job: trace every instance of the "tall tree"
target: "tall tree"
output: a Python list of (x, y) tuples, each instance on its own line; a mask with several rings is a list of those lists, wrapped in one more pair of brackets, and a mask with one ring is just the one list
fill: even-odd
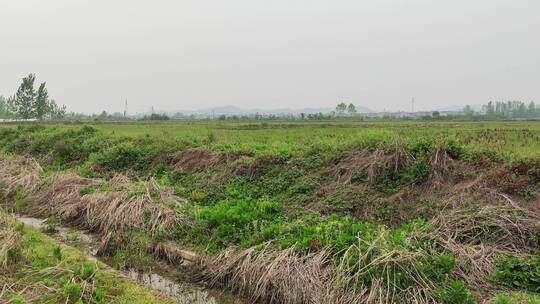
[(474, 112), (471, 106), (470, 105), (466, 105), (463, 110), (463, 114), (467, 116), (471, 116), (475, 113)]
[(342, 102), (343, 103), (339, 103), (336, 107), (336, 112), (337, 112), (339, 116), (343, 115), (343, 114), (346, 110), (347, 109), (347, 105), (346, 104)]
[(34, 105), (36, 94), (34, 88), (35, 74), (29, 74), (28, 76), (23, 78), (22, 82), (15, 95), (14, 106), (16, 110), (17, 115), (24, 119), (34, 118)]
[(531, 116), (535, 116), (536, 112), (536, 106), (534, 102), (532, 101), (531, 101), (528, 106), (528, 115)]
[(39, 87), (37, 93), (36, 99), (35, 100), (34, 109), (36, 118), (41, 119), (39, 120), (43, 119), (46, 114), (50, 112), (50, 109), (48, 97), (48, 92), (45, 86), (45, 82), (43, 82)]
[(486, 107), (486, 114), (490, 116), (492, 116), (494, 113), (494, 109), (493, 102), (491, 101), (489, 102), (488, 103)]
[(7, 116), (8, 107), (7, 100), (4, 96), (0, 96), (0, 118), (3, 118)]
[(351, 116), (357, 113), (357, 112), (356, 108), (354, 104), (350, 103), (347, 108), (347, 111)]
[(55, 100), (53, 100), (51, 99), (48, 103), (48, 112), (49, 114), (51, 119), (62, 119), (65, 117), (66, 111), (66, 107), (67, 106), (63, 105), (61, 107), (56, 104)]

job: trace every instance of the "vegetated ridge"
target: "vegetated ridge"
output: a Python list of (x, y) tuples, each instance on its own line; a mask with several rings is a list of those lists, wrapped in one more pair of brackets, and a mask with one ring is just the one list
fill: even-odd
[[(58, 219), (62, 223), (91, 231), (103, 236), (99, 254), (111, 256), (119, 267), (152, 267), (153, 259), (160, 258), (185, 269), (195, 280), (242, 294), (255, 301), (277, 303), (357, 303), (361, 302), (468, 303), (482, 302), (511, 303), (537, 300), (540, 263), (537, 256), (540, 230), (538, 208), (539, 158), (525, 156), (508, 158), (508, 154), (489, 146), (478, 147), (485, 138), (475, 138), (473, 133), (458, 137), (446, 132), (427, 133), (416, 129), (397, 132), (389, 128), (353, 130), (324, 126), (322, 131), (298, 127), (310, 143), (305, 145), (272, 139), (276, 125), (247, 125), (219, 124), (209, 128), (231, 128), (235, 138), (220, 139), (216, 134), (179, 138), (164, 135), (162, 139), (150, 136), (118, 136), (92, 126), (46, 127), (37, 125), (0, 128), (0, 143), (5, 153), (0, 168), (6, 207), (17, 212)], [(536, 130), (516, 123), (513, 128), (486, 130), (470, 124), (471, 132), (508, 135), (508, 140), (526, 141), (539, 135)], [(198, 252), (195, 263), (186, 263), (185, 252)], [(268, 139), (261, 145), (261, 136)], [(336, 139), (325, 134), (343, 137)]]

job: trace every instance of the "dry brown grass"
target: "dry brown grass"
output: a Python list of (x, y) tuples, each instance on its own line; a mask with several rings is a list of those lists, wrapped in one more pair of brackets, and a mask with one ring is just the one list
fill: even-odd
[(20, 242), (22, 238), (22, 234), (14, 229), (15, 221), (1, 210), (0, 211), (0, 269), (3, 269), (7, 267), (11, 261), (10, 260), (10, 253), (17, 249), (20, 245)]
[[(42, 217), (56, 216), (67, 226), (76, 226), (99, 233), (102, 237), (102, 252), (111, 246), (117, 245), (129, 241), (130, 233), (136, 231), (145, 231), (153, 238), (169, 235), (174, 229), (175, 225), (188, 225), (192, 224), (186, 217), (172, 209), (171, 205), (180, 206), (186, 201), (174, 195), (172, 189), (159, 186), (155, 180), (151, 179), (147, 182), (132, 183), (127, 177), (119, 175), (114, 176), (108, 183), (101, 180), (82, 178), (72, 173), (57, 173), (41, 181), (39, 174), (40, 170), (35, 166), (35, 162), (26, 160), (13, 162), (3, 161), (0, 165), (0, 181), (9, 185), (4, 193), (9, 193), (20, 187), (24, 188), (27, 198), (31, 204), (27, 211)], [(103, 186), (103, 189), (113, 189), (100, 192), (96, 192), (81, 196), (81, 188), (89, 186)]]
[(336, 303), (331, 300), (331, 296), (340, 297), (331, 293), (329, 288), (331, 284), (332, 274), (331, 260), (328, 251), (324, 250), (317, 253), (303, 255), (296, 252), (294, 248), (283, 250), (276, 250), (268, 245), (259, 251), (255, 247), (244, 250), (229, 249), (214, 257), (204, 261), (204, 270), (201, 275), (213, 286), (224, 287), (249, 297), (255, 302), (259, 301), (271, 303)]
[(351, 155), (341, 160), (337, 165), (330, 169), (329, 173), (339, 176), (339, 181), (344, 184), (350, 184), (353, 176), (358, 172), (364, 172), (369, 182), (373, 183), (387, 172), (392, 172), (396, 173), (406, 167), (414, 158), (406, 151), (404, 143), (400, 137), (396, 137), (391, 153), (386, 152), (382, 149), (378, 149), (372, 152), (363, 150), (354, 151)]
[(428, 178), (428, 182), (432, 187), (437, 188), (441, 188), (444, 183), (448, 180), (451, 173), (450, 167), (453, 160), (449, 157), (443, 144), (438, 144), (435, 149), (429, 161), (430, 168), (430, 172)]
[[(361, 250), (359, 246), (353, 245), (344, 254), (340, 263), (335, 264), (329, 250), (322, 250), (316, 253), (304, 254), (299, 253), (293, 248), (278, 250), (269, 245), (262, 249), (252, 248), (245, 250), (227, 249), (217, 256), (210, 258), (203, 263), (202, 279), (214, 286), (227, 289), (248, 296), (253, 302), (276, 303), (391, 303), (405, 299), (411, 299), (410, 303), (435, 303), (435, 286), (419, 268), (419, 261), (427, 256), (425, 252), (413, 252), (402, 249), (389, 249), (382, 237), (373, 242), (367, 251)], [(396, 283), (389, 279), (397, 272), (403, 272), (414, 282), (413, 286), (405, 289), (400, 289)], [(376, 268), (382, 273), (371, 273)], [(359, 269), (358, 265), (366, 265)]]
[(22, 189), (26, 193), (33, 193), (40, 184), (40, 176), (43, 172), (43, 170), (35, 160), (31, 158), (20, 158), (12, 161), (4, 160), (0, 160), (0, 180), (4, 186), (2, 191), (4, 195), (13, 195), (18, 189)]
[(36, 197), (31, 199), (36, 203), (34, 208), (32, 209), (32, 213), (41, 216), (49, 216), (53, 214), (65, 217), (65, 213), (70, 210), (72, 205), (77, 203), (81, 198), (80, 192), (84, 187), (95, 186), (99, 186), (103, 184), (102, 180), (83, 178), (75, 174), (67, 172), (69, 173), (56, 173), (45, 180), (37, 190), (32, 193), (29, 193)]
[[(334, 284), (349, 287), (349, 293), (357, 294), (361, 303), (392, 303), (401, 301), (405, 299), (414, 299), (413, 303), (435, 303), (435, 293), (436, 285), (422, 270), (421, 262), (426, 260), (429, 253), (422, 249), (416, 250), (391, 244), (388, 240), (388, 234), (386, 230), (381, 230), (378, 236), (369, 242), (358, 237), (358, 243), (351, 246), (345, 251), (337, 268)], [(396, 280), (405, 279), (411, 282), (411, 286), (405, 288)]]
[(220, 160), (219, 156), (212, 152), (207, 150), (199, 149), (191, 149), (182, 152), (176, 156), (171, 167), (174, 172), (195, 172), (204, 170), (212, 166), (217, 164)]
[(454, 240), (460, 243), (474, 244), (483, 243), (496, 243), (499, 248), (503, 248), (511, 250), (520, 250), (538, 245), (538, 236), (540, 236), (540, 229), (538, 226), (540, 219), (539, 215), (522, 208), (516, 209), (516, 206), (506, 205), (487, 205), (474, 208), (453, 209), (451, 212), (444, 212), (432, 221), (437, 228), (437, 233), (445, 237), (450, 240)]
[[(127, 183), (123, 185), (128, 188), (122, 191), (95, 192), (81, 197), (75, 204), (62, 208), (65, 212), (61, 214), (66, 222), (77, 225), (82, 228), (97, 232), (104, 236), (100, 252), (104, 251), (111, 245), (127, 242), (131, 231), (144, 231), (154, 238), (160, 234), (167, 235), (173, 231), (175, 225), (190, 225), (190, 221), (184, 216), (169, 207), (167, 203), (173, 203), (180, 206), (183, 201), (172, 194), (172, 190), (164, 187), (160, 187), (152, 180), (143, 184), (146, 192), (131, 194), (132, 189)], [(111, 182), (116, 186), (125, 179), (117, 177)]]
[(455, 268), (453, 272), (455, 276), (467, 282), (469, 286), (479, 294), (483, 293), (491, 296), (498, 291), (489, 277), (493, 275), (496, 268), (496, 263), (499, 258), (506, 256), (527, 256), (538, 253), (538, 247), (540, 243), (540, 215), (527, 209), (521, 207), (513, 201), (506, 195), (491, 191), (482, 191), (483, 199), (491, 201), (473, 207), (461, 204), (457, 205), (441, 213), (431, 221), (436, 230), (430, 233), (430, 237), (438, 241), (445, 249), (453, 254), (456, 262)]

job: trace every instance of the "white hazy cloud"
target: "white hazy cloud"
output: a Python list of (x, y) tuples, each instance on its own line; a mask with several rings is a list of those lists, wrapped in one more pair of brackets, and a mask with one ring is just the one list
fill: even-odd
[(0, 95), (14, 94), (21, 77), (36, 72), (39, 81), (47, 81), (51, 96), (71, 110), (89, 112), (122, 111), (124, 100), (128, 98), (130, 113), (148, 111), (152, 105), (159, 110), (177, 110), (229, 105), (243, 107), (276, 108), (329, 107), (341, 101), (350, 102), (377, 110), (388, 109), (409, 110), (411, 97), (415, 96), (417, 109), (431, 109), (447, 105), (477, 104), (493, 100), (519, 99), (540, 101), (540, 1), (536, 0), (364, 0), (227, 0), (131, 1), (123, 0), (0, 0)]

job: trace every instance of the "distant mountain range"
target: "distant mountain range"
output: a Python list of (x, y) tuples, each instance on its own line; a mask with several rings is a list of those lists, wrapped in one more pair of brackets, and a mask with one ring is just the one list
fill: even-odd
[[(165, 113), (170, 114), (181, 113), (185, 115), (193, 115), (206, 117), (224, 115), (230, 116), (235, 115), (241, 116), (242, 115), (251, 115), (255, 114), (268, 115), (293, 115), (297, 116), (302, 113), (307, 114), (313, 114), (320, 113), (327, 114), (335, 111), (335, 108), (325, 107), (301, 108), (297, 109), (289, 108), (264, 109), (260, 108), (245, 108), (229, 105), (230, 106), (211, 107), (194, 110), (160, 111), (156, 111), (159, 113)], [(463, 110), (464, 106), (454, 105), (439, 107), (434, 110), (439, 111), (446, 111), (457, 112)], [(381, 111), (375, 111), (366, 107), (356, 105), (357, 114), (365, 114), (384, 113)], [(471, 105), (471, 108), (475, 111), (481, 111), (483, 105)], [(151, 113), (138, 113), (137, 116), (140, 116)], [(402, 111), (390, 111), (385, 112), (404, 112)]]
[[(461, 111), (464, 109), (465, 105), (460, 106), (456, 105), (450, 105), (452, 106), (447, 106), (438, 108), (437, 110), (440, 111)], [(482, 110), (482, 105), (476, 104), (478, 105), (470, 105), (473, 111), (477, 111), (477, 112)]]
[[(176, 111), (184, 114), (213, 115), (246, 115), (259, 113), (260, 114), (290, 114), (297, 115), (301, 113), (309, 114), (322, 113), (329, 113), (336, 110), (333, 108), (308, 108), (294, 109), (288, 108), (266, 109), (255, 108), (251, 109), (245, 109), (234, 106), (225, 106), (221, 107), (215, 107), (205, 108), (197, 110), (185, 111)], [(374, 111), (368, 108), (360, 106), (356, 106), (357, 113), (373, 113)]]

